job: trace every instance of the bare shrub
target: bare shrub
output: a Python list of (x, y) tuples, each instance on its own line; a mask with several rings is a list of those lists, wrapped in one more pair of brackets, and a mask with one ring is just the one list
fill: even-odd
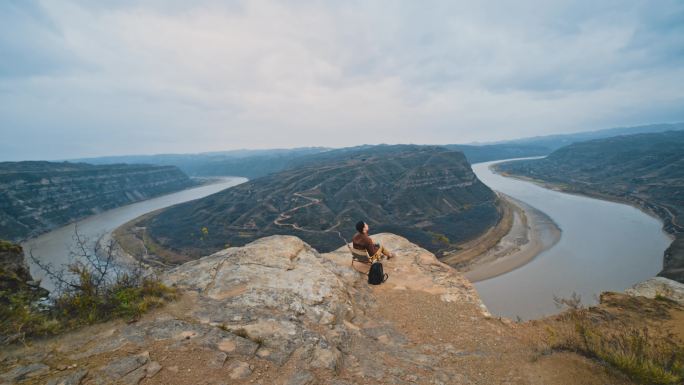
[(581, 295), (573, 291), (570, 297), (568, 298), (553, 295), (553, 300), (557, 308), (561, 308), (566, 307), (570, 309), (579, 309), (582, 307), (581, 302)]
[[(30, 310), (37, 307), (30, 303), (26, 303), (16, 308), (24, 310), (17, 313), (17, 317), (22, 317), (35, 324), (45, 324), (50, 326), (49, 333), (53, 334), (81, 325), (122, 317), (134, 320), (148, 310), (160, 306), (176, 297), (176, 290), (165, 286), (154, 272), (149, 270), (140, 262), (125, 267), (116, 263), (116, 244), (113, 239), (103, 243), (91, 240), (79, 233), (75, 226), (73, 238), (74, 242), (67, 264), (57, 267), (39, 260), (29, 250), (29, 256), (34, 263), (41, 268), (57, 287), (52, 294), (49, 304), (44, 304), (40, 313)], [(25, 335), (30, 336), (38, 334), (26, 331)], [(17, 318), (20, 324), (22, 319)]]

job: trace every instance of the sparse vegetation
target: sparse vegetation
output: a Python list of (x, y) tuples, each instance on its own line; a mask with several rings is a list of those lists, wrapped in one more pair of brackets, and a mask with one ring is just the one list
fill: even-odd
[(123, 318), (134, 320), (138, 318), (147, 311), (162, 305), (167, 301), (175, 298), (176, 294), (175, 290), (164, 285), (155, 277), (145, 277), (135, 274), (120, 274), (114, 281), (98, 286), (97, 281), (92, 272), (85, 269), (82, 266), (72, 272), (78, 276), (78, 288), (69, 290), (58, 297), (54, 302), (54, 314), (63, 326), (67, 328), (118, 318)]
[(21, 339), (25, 336), (40, 336), (53, 334), (57, 333), (60, 328), (60, 324), (50, 313), (50, 308), (40, 302), (40, 298), (35, 291), (27, 287), (24, 287), (17, 290), (0, 290), (0, 341), (11, 342)]
[(260, 336), (253, 336), (248, 333), (246, 329), (243, 328), (231, 329), (225, 325), (221, 324), (223, 325), (219, 326), (222, 330), (228, 331), (232, 333), (237, 336), (247, 339), (257, 344), (257, 345), (262, 346), (264, 342), (264, 338)]
[(114, 253), (115, 245), (112, 241), (103, 248), (93, 245), (80, 235), (76, 229), (74, 237), (77, 252), (73, 252), (71, 261), (68, 265), (57, 268), (39, 261), (31, 255), (34, 262), (39, 265), (56, 284), (57, 288), (49, 300), (41, 299), (39, 295), (26, 284), (18, 289), (0, 291), (3, 305), (0, 310), (0, 325), (4, 336), (10, 340), (23, 340), (27, 338), (55, 334), (83, 325), (119, 318), (135, 320), (148, 310), (161, 306), (166, 302), (175, 298), (177, 294), (176, 289), (165, 286), (156, 275), (144, 270), (141, 265), (123, 268), (114, 264)]
[(209, 231), (207, 227), (205, 226), (204, 226), (200, 228), (200, 230), (199, 241), (203, 243), (209, 236)]
[(446, 246), (450, 245), (450, 241), (448, 237), (443, 234), (438, 233), (434, 233), (432, 234), (433, 242), (442, 244)]
[(581, 308), (581, 295), (573, 291), (570, 297), (568, 298), (554, 295), (553, 298), (555, 305), (559, 308), (566, 307), (570, 309), (576, 310)]
[[(566, 300), (560, 299), (556, 301), (571, 308), (547, 328), (549, 336), (546, 346), (553, 350), (569, 350), (608, 363), (639, 383), (650, 384), (681, 384), (684, 379), (684, 346), (674, 335), (663, 329), (646, 323), (627, 321), (602, 310), (581, 308), (578, 296)], [(651, 300), (654, 307), (663, 306), (676, 306), (675, 302), (665, 303)]]
[(23, 251), (22, 250), (21, 246), (5, 240), (0, 240), (0, 251), (19, 252)]

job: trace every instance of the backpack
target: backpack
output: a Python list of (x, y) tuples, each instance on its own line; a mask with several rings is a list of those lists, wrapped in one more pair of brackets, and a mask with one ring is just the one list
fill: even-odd
[(388, 274), (383, 272), (383, 267), (382, 263), (375, 261), (371, 266), (368, 275), (368, 283), (374, 285), (378, 285), (384, 283), (388, 278)]

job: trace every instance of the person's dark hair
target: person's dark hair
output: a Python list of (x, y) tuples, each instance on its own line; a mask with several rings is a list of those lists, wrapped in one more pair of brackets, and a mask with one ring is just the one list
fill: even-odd
[(365, 222), (363, 221), (358, 221), (355, 226), (356, 230), (360, 233), (362, 233), (365, 225)]

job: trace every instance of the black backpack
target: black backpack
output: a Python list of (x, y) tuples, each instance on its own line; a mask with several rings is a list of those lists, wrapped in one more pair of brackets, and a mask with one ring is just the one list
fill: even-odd
[(388, 278), (388, 274), (383, 273), (383, 267), (382, 263), (376, 261), (371, 265), (370, 270), (368, 274), (368, 283), (374, 285), (378, 285), (384, 283)]

